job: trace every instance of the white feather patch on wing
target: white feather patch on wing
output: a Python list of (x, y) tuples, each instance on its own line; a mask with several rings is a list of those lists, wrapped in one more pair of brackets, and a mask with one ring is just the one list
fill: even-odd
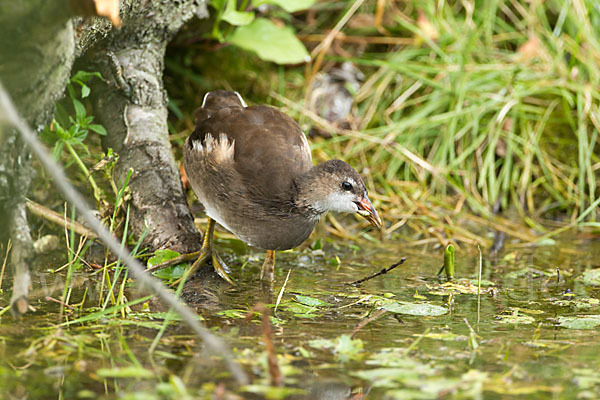
[(203, 147), (201, 141), (199, 140), (194, 140), (196, 141), (192, 141), (192, 149), (197, 152), (201, 152), (203, 151)]
[(212, 156), (216, 163), (221, 163), (233, 161), (234, 154), (235, 141), (230, 141), (226, 134), (221, 133), (216, 140), (209, 132), (205, 137), (203, 146), (199, 140), (192, 143), (192, 148), (198, 151), (203, 151), (208, 155)]

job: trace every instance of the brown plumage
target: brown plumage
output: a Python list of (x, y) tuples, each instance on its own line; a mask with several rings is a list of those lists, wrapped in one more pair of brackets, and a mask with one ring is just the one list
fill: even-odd
[(196, 113), (196, 129), (187, 139), (184, 149), (184, 165), (191, 185), (198, 198), (204, 205), (208, 215), (250, 245), (269, 250), (281, 250), (296, 247), (308, 237), (321, 216), (328, 211), (358, 212), (376, 226), (380, 226), (380, 221), (368, 198), (364, 184), (358, 173), (347, 164), (339, 160), (331, 160), (313, 167), (309, 145), (299, 125), (290, 117), (274, 108), (266, 106), (247, 106), (236, 92), (216, 91), (207, 94), (202, 106)]

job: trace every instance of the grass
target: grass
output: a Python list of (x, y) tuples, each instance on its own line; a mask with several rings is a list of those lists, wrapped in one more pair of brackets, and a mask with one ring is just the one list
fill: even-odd
[[(593, 1), (506, 1), (474, 3), (466, 2), (366, 2), (348, 19), (348, 12), (355, 2), (319, 3), (314, 18), (302, 14), (291, 20), (309, 47), (319, 44), (312, 38), (326, 38), (333, 21), (348, 20), (324, 56), (319, 72), (314, 66), (279, 68), (249, 57), (235, 61), (232, 49), (222, 49), (208, 56), (195, 57), (184, 72), (167, 66), (167, 75), (186, 81), (185, 89), (196, 97), (216, 87), (235, 88), (253, 102), (279, 104), (306, 127), (316, 126), (332, 135), (332, 139), (313, 139), (313, 152), (318, 161), (337, 156), (364, 170), (376, 204), (387, 223), (387, 236), (398, 236), (402, 226), (409, 225), (421, 234), (433, 226), (442, 243), (453, 241), (491, 245), (480, 226), (469, 226), (467, 214), (483, 216), (492, 227), (529, 241), (565, 225), (597, 228), (597, 207), (592, 207), (599, 195), (596, 182), (599, 177), (600, 159), (598, 155), (599, 103), (598, 78), (600, 9)], [(343, 61), (352, 61), (366, 76), (355, 98), (348, 129), (341, 129), (319, 117), (307, 104), (310, 97), (309, 79)], [(191, 99), (174, 87), (168, 87), (174, 102), (190, 104)], [(181, 51), (172, 50), (171, 63), (180, 66)], [(381, 28), (374, 27), (381, 3), (384, 7)], [(396, 39), (396, 44), (371, 44), (378, 38)], [(213, 70), (217, 64), (231, 67)], [(509, 223), (501, 215), (511, 215)]]

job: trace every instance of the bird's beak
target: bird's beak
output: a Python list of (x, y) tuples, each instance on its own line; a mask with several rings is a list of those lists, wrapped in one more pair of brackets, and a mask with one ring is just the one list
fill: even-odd
[(380, 230), (382, 226), (382, 222), (366, 193), (365, 193), (361, 201), (354, 203), (357, 205), (358, 209), (357, 213), (363, 217), (367, 220), (374, 226)]

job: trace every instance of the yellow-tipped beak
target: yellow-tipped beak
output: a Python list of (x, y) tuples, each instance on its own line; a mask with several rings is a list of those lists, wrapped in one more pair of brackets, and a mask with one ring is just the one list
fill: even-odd
[(370, 222), (374, 226), (378, 229), (381, 229), (382, 225), (382, 222), (371, 202), (366, 193), (365, 194), (361, 201), (356, 203), (358, 207), (358, 214), (360, 215)]

